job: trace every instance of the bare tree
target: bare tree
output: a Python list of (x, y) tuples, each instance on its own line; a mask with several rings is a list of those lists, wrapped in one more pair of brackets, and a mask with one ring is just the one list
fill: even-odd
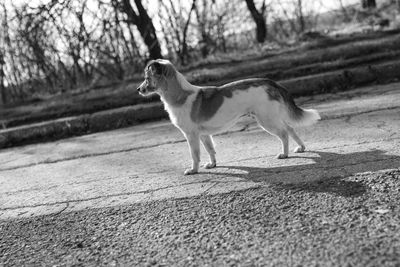
[(2, 50), (4, 49), (1, 49), (0, 52), (0, 97), (1, 95), (0, 103), (3, 103), (7, 102), (6, 90), (5, 85), (5, 75), (4, 68), (5, 64), (4, 57), (4, 53)]
[(303, 4), (302, 0), (297, 0), (296, 11), (297, 11), (296, 14), (300, 28), (300, 32), (304, 32), (306, 28), (306, 24), (303, 12)]
[(201, 7), (200, 9), (200, 7), (196, 5), (195, 8), (195, 12), (196, 14), (198, 31), (200, 35), (200, 39), (199, 43), (201, 52), (203, 58), (207, 57), (210, 52), (210, 45), (211, 47), (213, 42), (209, 28), (209, 20), (208, 16), (211, 12), (211, 10), (210, 5), (213, 3), (210, 3), (206, 0), (202, 0)]
[(95, 83), (102, 78), (99, 76), (106, 77), (110, 80), (121, 80), (131, 75), (136, 72), (138, 67), (142, 68), (145, 58), (143, 54), (140, 50), (137, 43), (136, 32), (137, 27), (133, 24), (126, 21), (125, 13), (121, 12), (117, 1), (105, 2), (107, 1), (99, 1), (98, 12), (94, 11), (93, 15), (99, 23), (94, 27), (94, 31), (100, 31), (101, 35), (96, 38), (91, 38), (89, 46), (92, 52), (91, 61), (91, 65), (99, 75), (95, 75), (94, 82)]
[(231, 33), (234, 26), (234, 19), (240, 18), (240, 20), (243, 24), (243, 20), (235, 8), (237, 7), (237, 2), (230, 0), (211, 1), (205, 0), (200, 0), (196, 2), (195, 10), (196, 22), (194, 29), (197, 29), (198, 48), (199, 46), (203, 58), (207, 57), (211, 53), (218, 51), (227, 52), (228, 46), (227, 41), (228, 23), (230, 26)]
[[(131, 77), (139, 71), (148, 59), (161, 57), (161, 44), (168, 50), (166, 56), (184, 65), (199, 62), (201, 58), (206, 58), (211, 55), (216, 58), (226, 56), (219, 54), (244, 50), (256, 42), (264, 43), (267, 37), (274, 38), (276, 42), (284, 42), (298, 36), (308, 28), (312, 28), (312, 15), (307, 0), (277, 0), (272, 3), (265, 0), (161, 0), (157, 2), (159, 9), (153, 20), (145, 7), (149, 0), (96, 0), (97, 5), (92, 5), (93, 0), (48, 0), (36, 5), (16, 5), (9, 0), (8, 4), (0, 3), (0, 97), (3, 102), (23, 101), (34, 95), (53, 94), (70, 90), (87, 90)], [(158, 18), (161, 31), (157, 33), (153, 21)], [(375, 6), (375, 0), (363, 0), (367, 6)], [(255, 25), (255, 39), (253, 31), (247, 28), (248, 24)], [(392, 0), (392, 3), (400, 3), (400, 0)], [(342, 0), (338, 0), (344, 10)]]
[(5, 40), (5, 32), (2, 32), (6, 30), (7, 16), (7, 10), (4, 3), (3, 2), (1, 6), (2, 8), (2, 13), (0, 13), (1, 14), (3, 15), (3, 21), (1, 21), (1, 25), (0, 32), (0, 79), (0, 94), (1, 100), (0, 98), (0, 103), (4, 103), (7, 102), (6, 90), (5, 85), (5, 70), (4, 72), (5, 66), (5, 59), (4, 61), (5, 53), (5, 44), (4, 46)]
[[(183, 32), (182, 45), (182, 54), (183, 56), (187, 56), (188, 52), (187, 38), (187, 34), (192, 13), (195, 8), (196, 0), (193, 0), (192, 3), (188, 16), (187, 20), (184, 26)], [(186, 58), (182, 57), (182, 61), (185, 61), (185, 59)], [(186, 62), (182, 62), (184, 63)]]
[(264, 15), (266, 8), (266, 4), (265, 0), (263, 0), (262, 5), (260, 10), (257, 9), (255, 5), (253, 0), (246, 0), (246, 2), (247, 6), (256, 25), (256, 38), (259, 43), (263, 43), (265, 41), (267, 34), (267, 28), (266, 21)]
[[(160, 23), (164, 37), (166, 40), (166, 44), (169, 49), (174, 51), (174, 52), (179, 58), (181, 64), (186, 64), (190, 57), (188, 49), (188, 32), (193, 12), (196, 6), (196, 0), (192, 0), (192, 4), (188, 10), (183, 9), (180, 1), (172, 1), (174, 0), (164, 1), (160, 0), (159, 3), (160, 5), (159, 14)], [(163, 26), (168, 24), (168, 27)]]
[(362, 8), (375, 8), (376, 6), (376, 1), (374, 0), (361, 0), (361, 4)]
[[(35, 66), (34, 68), (30, 68), (30, 71), (35, 71), (36, 77), (43, 77), (49, 89), (53, 89), (53, 93), (59, 81), (56, 73), (56, 69), (52, 61), (51, 54), (45, 51), (54, 51), (54, 44), (49, 36), (51, 35), (48, 24), (44, 23), (47, 18), (47, 13), (56, 5), (56, 1), (51, 1), (49, 5), (41, 5), (34, 9), (30, 9), (26, 4), (20, 10), (16, 10), (16, 17), (20, 26), (19, 31), (19, 36), (20, 42), (24, 45), (27, 50), (24, 55), (20, 54), (20, 59), (25, 58), (25, 62), (34, 62)], [(24, 69), (24, 61), (21, 61), (20, 70), (20, 78), (23, 77)], [(21, 82), (25, 82), (22, 79)]]
[[(137, 13), (131, 4), (130, 0), (122, 0), (117, 4), (119, 4), (120, 10), (126, 14), (128, 18), (127, 22), (135, 25), (140, 33), (149, 51), (150, 57), (154, 59), (157, 58), (162, 58), (160, 45), (156, 33), (156, 31), (151, 19), (142, 4), (141, 0), (134, 0), (136, 7)], [(119, 0), (112, 0), (117, 1)]]
[(342, 9), (342, 13), (344, 17), (345, 22), (346, 21), (349, 21), (350, 20), (350, 16), (346, 8), (343, 3), (343, 0), (338, 0), (340, 5), (341, 11)]
[(101, 80), (99, 86), (114, 80), (122, 80), (143, 66), (145, 49), (142, 51), (140, 34), (134, 24), (127, 22), (125, 13), (121, 12), (119, 7), (113, 6), (118, 1), (108, 0), (98, 0), (98, 7), (87, 4), (87, 0), (80, 1), (74, 0), (52, 0), (45, 3), (33, 6), (25, 4), (19, 5), (0, 3), (0, 97), (3, 102), (23, 101), (33, 95), (52, 94), (72, 89), (82, 89), (94, 86)]

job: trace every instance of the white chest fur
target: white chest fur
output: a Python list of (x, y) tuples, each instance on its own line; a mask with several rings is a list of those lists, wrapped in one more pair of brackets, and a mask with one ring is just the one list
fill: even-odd
[(192, 104), (194, 100), (195, 94), (189, 96), (184, 104), (180, 106), (175, 106), (167, 104), (169, 103), (164, 102), (164, 104), (165, 108), (169, 115), (171, 122), (176, 126), (182, 130), (187, 131), (189, 131), (195, 128), (196, 126), (191, 119), (190, 114), (191, 114)]

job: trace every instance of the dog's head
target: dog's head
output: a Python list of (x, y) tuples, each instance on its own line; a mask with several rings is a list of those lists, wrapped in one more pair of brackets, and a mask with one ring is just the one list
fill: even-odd
[(144, 72), (144, 76), (145, 80), (137, 89), (140, 94), (146, 96), (155, 93), (161, 93), (166, 87), (167, 80), (171, 78), (175, 73), (175, 69), (170, 61), (161, 59), (156, 59), (158, 60), (153, 60), (148, 63), (145, 68)]

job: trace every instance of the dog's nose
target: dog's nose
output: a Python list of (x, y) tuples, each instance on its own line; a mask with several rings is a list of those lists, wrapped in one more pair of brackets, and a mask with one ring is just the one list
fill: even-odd
[(137, 91), (140, 92), (140, 87), (139, 88), (138, 86)]

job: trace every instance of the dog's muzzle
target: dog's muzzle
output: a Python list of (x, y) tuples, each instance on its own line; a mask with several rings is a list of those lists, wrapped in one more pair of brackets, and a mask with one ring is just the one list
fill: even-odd
[(144, 86), (144, 82), (142, 83), (137, 87), (137, 91), (140, 93), (146, 93), (147, 90), (143, 88)]
[(139, 94), (144, 95), (147, 93), (147, 90), (140, 87), (138, 87), (137, 90)]

